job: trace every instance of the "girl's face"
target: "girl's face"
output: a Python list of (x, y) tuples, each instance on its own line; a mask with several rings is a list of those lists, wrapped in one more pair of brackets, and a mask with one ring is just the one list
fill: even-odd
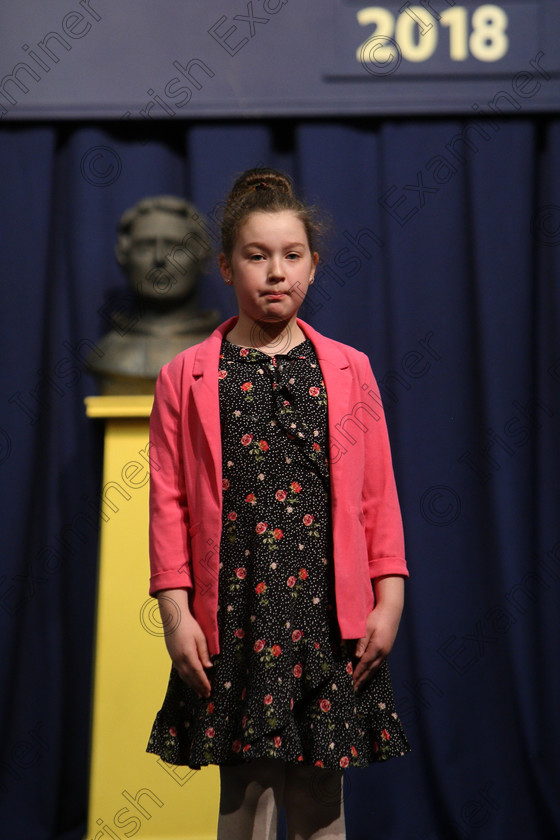
[(313, 278), (319, 255), (311, 252), (304, 225), (294, 212), (288, 210), (276, 212), (253, 212), (240, 228), (230, 260), (222, 253), (219, 258), (220, 270), (225, 281), (233, 285), (237, 298), (240, 316), (245, 316), (254, 321), (288, 321), (295, 316), (305, 297), (310, 282)]

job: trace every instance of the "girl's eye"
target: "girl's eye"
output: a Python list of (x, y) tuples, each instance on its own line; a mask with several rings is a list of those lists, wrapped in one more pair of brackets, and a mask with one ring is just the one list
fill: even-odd
[(291, 253), (287, 255), (287, 258), (290, 260), (295, 260), (299, 258), (299, 254), (297, 253)]
[(252, 261), (259, 261), (264, 258), (263, 255), (259, 254), (253, 254), (248, 258)]

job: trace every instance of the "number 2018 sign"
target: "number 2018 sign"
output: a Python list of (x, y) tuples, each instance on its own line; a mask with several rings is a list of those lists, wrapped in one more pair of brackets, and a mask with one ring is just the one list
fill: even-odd
[(537, 50), (539, 39), (539, 5), (532, 0), (521, 2), (481, 3), (458, 3), (451, 0), (425, 0), (365, 6), (350, 0), (338, 10), (335, 58), (331, 67), (331, 77), (347, 77), (363, 75), (364, 70), (372, 76), (391, 76), (399, 69), (398, 76), (445, 76), (449, 78), (472, 75), (481, 76), (496, 72), (509, 72), (526, 63), (528, 54)]
[(426, 62), (432, 57), (442, 42), (441, 32), (448, 31), (447, 46), (450, 59), (455, 62), (465, 61), (470, 55), (481, 62), (497, 62), (507, 54), (509, 43), (507, 32), (508, 26), (508, 14), (502, 7), (494, 4), (486, 4), (476, 7), (469, 15), (469, 9), (463, 6), (453, 6), (433, 15), (427, 7), (406, 3), (396, 16), (385, 7), (373, 6), (360, 9), (357, 13), (357, 21), (362, 27), (373, 25), (374, 30), (355, 52), (361, 64), (368, 60), (370, 47), (372, 51), (372, 63), (385, 64), (392, 61), (393, 47), (397, 47), (404, 60), (411, 62)]

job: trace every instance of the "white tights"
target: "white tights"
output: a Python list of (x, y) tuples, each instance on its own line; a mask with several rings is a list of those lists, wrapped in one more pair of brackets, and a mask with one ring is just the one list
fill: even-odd
[(342, 793), (342, 771), (323, 769), (312, 766), (301, 766), (270, 758), (259, 758), (242, 765), (220, 767), (221, 790), (217, 840), (276, 840), (278, 815), (281, 804), (285, 809), (288, 840), (342, 840), (346, 837)]

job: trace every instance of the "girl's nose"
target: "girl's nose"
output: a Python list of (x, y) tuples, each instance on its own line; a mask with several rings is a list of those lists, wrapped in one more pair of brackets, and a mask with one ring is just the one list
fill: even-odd
[(269, 264), (268, 276), (272, 278), (284, 278), (284, 273), (281, 260), (278, 256), (278, 258), (271, 258)]

